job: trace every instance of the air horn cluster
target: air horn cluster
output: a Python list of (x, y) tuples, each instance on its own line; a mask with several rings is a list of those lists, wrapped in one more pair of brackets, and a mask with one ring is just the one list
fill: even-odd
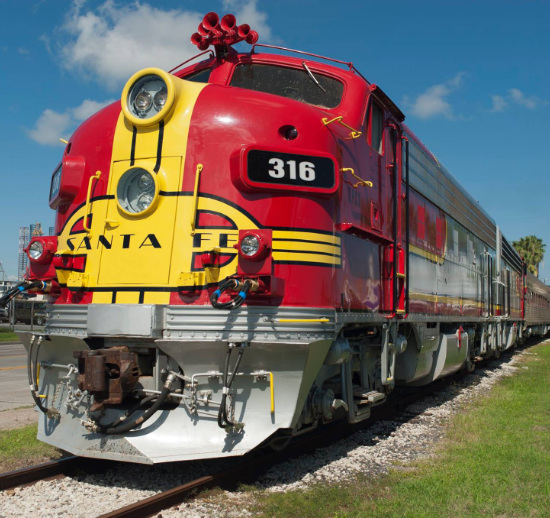
[(244, 40), (250, 44), (256, 43), (258, 39), (258, 33), (250, 29), (250, 25), (244, 24), (237, 26), (235, 16), (231, 14), (224, 15), (220, 22), (218, 15), (214, 12), (207, 13), (198, 27), (198, 31), (191, 36), (191, 42), (197, 46), (199, 50), (205, 50), (211, 45), (232, 45)]

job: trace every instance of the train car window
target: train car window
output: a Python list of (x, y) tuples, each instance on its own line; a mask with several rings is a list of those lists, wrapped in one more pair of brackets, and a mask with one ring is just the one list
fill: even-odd
[(371, 131), (371, 145), (378, 153), (382, 154), (383, 130), (383, 111), (377, 103), (373, 103), (372, 108)]
[(233, 86), (277, 95), (324, 108), (336, 108), (342, 100), (344, 86), (342, 82), (330, 77), (304, 69), (297, 69), (278, 66), (259, 64), (240, 64), (235, 69), (230, 85)]
[(211, 73), (211, 69), (207, 68), (191, 74), (187, 76), (182, 77), (182, 79), (189, 81), (197, 82), (202, 83), (207, 83), (209, 79)]

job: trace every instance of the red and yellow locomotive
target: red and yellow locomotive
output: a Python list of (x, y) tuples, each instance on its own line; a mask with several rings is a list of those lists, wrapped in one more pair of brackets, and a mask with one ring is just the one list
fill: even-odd
[[(228, 15), (221, 19), (209, 12), (191, 39), (208, 58), (170, 73), (152, 67), (136, 73), (125, 86), (121, 100), (97, 113), (75, 131), (51, 180), (50, 205), (56, 212), (56, 236), (34, 238), (28, 248), (31, 264), (28, 286), (50, 293), (45, 333), (21, 334), (28, 348), (32, 391), (40, 410), (39, 439), (79, 455), (146, 463), (240, 455), (269, 440), (289, 437), (336, 418), (357, 422), (369, 417), (371, 408), (383, 402), (396, 384), (425, 384), (464, 367), (473, 369), (474, 358), (497, 355), (528, 334), (545, 334), (550, 323), (549, 290), (532, 277), (528, 296), (522, 261), (487, 215), (404, 124), (404, 114), (379, 87), (368, 82), (351, 64), (302, 52), (274, 53), (277, 48), (256, 44), (257, 34)], [(249, 53), (237, 53), (231, 45), (244, 39), (254, 45)], [(537, 312), (526, 310), (536, 298)]]

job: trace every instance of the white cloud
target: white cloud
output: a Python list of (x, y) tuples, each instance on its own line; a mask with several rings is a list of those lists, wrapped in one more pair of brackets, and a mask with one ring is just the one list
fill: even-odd
[(493, 105), (492, 109), (489, 111), (498, 112), (502, 111), (507, 107), (508, 103), (504, 97), (499, 95), (492, 95), (491, 97)]
[(517, 104), (521, 106), (525, 107), (529, 109), (534, 109), (538, 106), (542, 104), (546, 104), (546, 102), (542, 100), (535, 96), (527, 97), (519, 89), (513, 88), (508, 91), (510, 99)]
[(267, 14), (258, 10), (257, 7), (257, 0), (250, 0), (243, 4), (241, 0), (224, 0), (223, 5), (224, 9), (230, 10), (236, 17), (238, 25), (245, 23), (249, 25), (251, 29), (256, 31), (260, 36), (261, 41), (266, 42), (272, 40), (273, 36), (270, 28), (267, 22)]
[(443, 116), (450, 119), (454, 118), (451, 105), (447, 99), (451, 93), (457, 89), (462, 85), (464, 73), (461, 72), (450, 80), (444, 83), (432, 86), (423, 93), (419, 95), (411, 105), (411, 113), (421, 119), (425, 119), (437, 116)]
[(541, 99), (536, 96), (527, 96), (520, 90), (516, 88), (512, 88), (504, 95), (492, 95), (491, 97), (493, 105), (490, 111), (493, 112), (501, 112), (510, 105), (514, 104), (532, 110), (548, 104), (548, 101)]
[[(69, 70), (80, 72), (112, 89), (119, 89), (127, 79), (139, 69), (150, 66), (156, 66), (167, 70), (197, 54), (197, 48), (190, 43), (190, 36), (196, 31), (204, 13), (176, 9), (164, 10), (139, 1), (128, 4), (120, 5), (112, 0), (108, 0), (95, 9), (86, 9), (83, 1), (75, 0), (71, 11), (61, 28), (62, 41), (58, 42), (63, 66)], [(257, 0), (252, 0), (237, 8), (237, 23), (248, 23), (254, 30), (261, 31), (263, 40), (272, 33), (266, 23), (266, 15), (257, 9)], [(224, 2), (225, 6), (238, 5), (231, 2)]]
[(113, 102), (113, 100), (108, 100), (103, 102), (99, 102), (91, 100), (85, 100), (81, 105), (74, 108), (70, 108), (61, 113), (47, 108), (41, 115), (37, 121), (34, 128), (26, 131), (29, 137), (40, 144), (47, 145), (59, 145), (59, 139), (62, 138), (68, 140), (75, 126), (105, 106)]

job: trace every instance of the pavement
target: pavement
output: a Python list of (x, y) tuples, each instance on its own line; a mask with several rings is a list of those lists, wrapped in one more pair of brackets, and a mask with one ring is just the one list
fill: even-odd
[(34, 402), (30, 394), (26, 366), (26, 350), (20, 342), (0, 342), (0, 412), (6, 410), (13, 409), (24, 406), (34, 406)]

